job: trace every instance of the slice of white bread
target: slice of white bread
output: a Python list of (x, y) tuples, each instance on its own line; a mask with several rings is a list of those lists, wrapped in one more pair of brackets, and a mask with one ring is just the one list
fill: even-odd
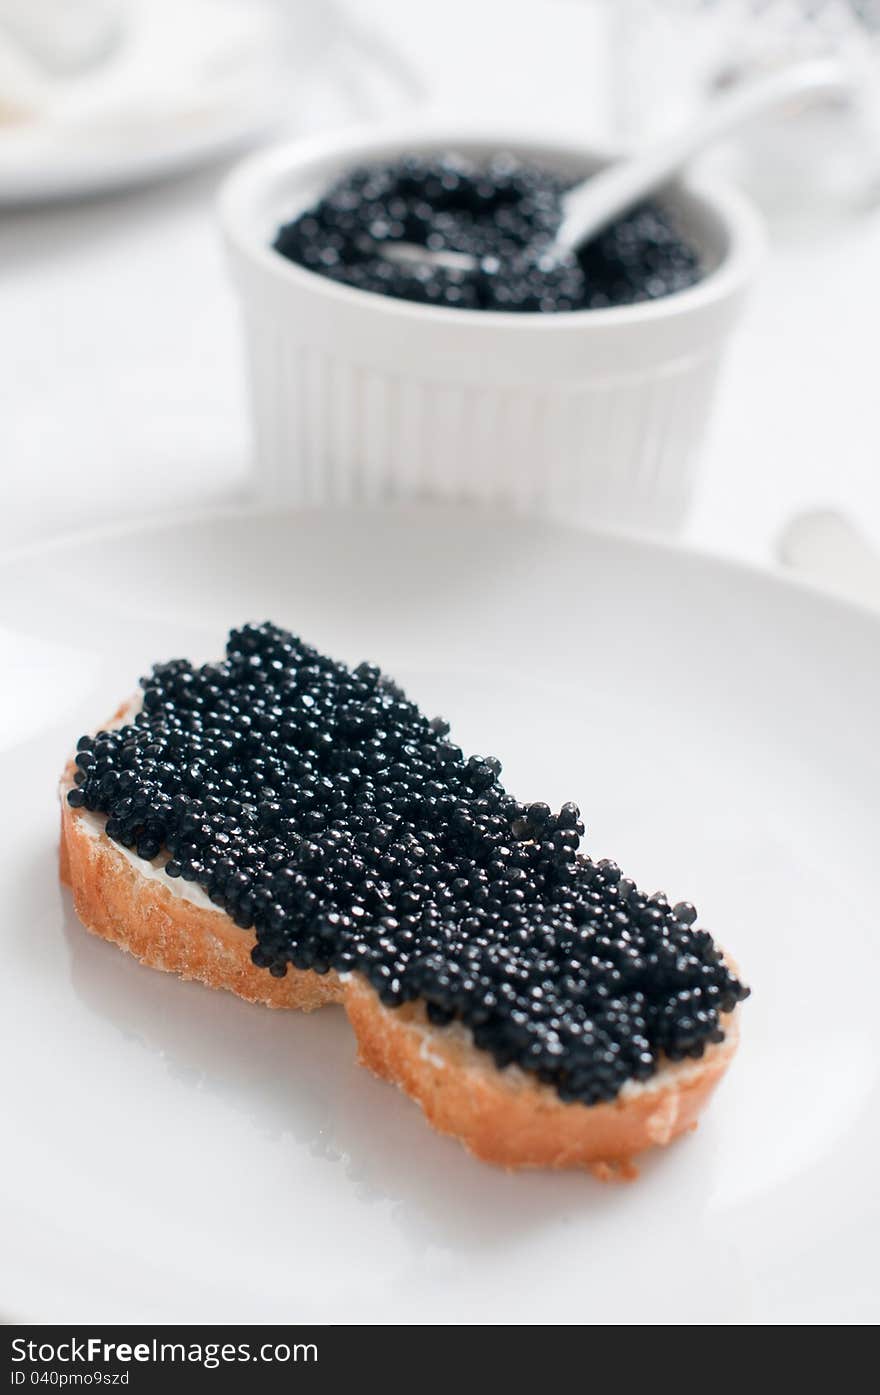
[[(724, 1041), (709, 1045), (701, 1059), (665, 1063), (645, 1082), (629, 1082), (612, 1102), (591, 1105), (563, 1102), (554, 1089), (512, 1065), (500, 1071), (488, 1053), (476, 1048), (462, 1024), (439, 1028), (428, 1021), (421, 1003), (387, 1009), (362, 975), (289, 970), (284, 978), (276, 978), (251, 963), (254, 933), (240, 929), (225, 912), (214, 907), (199, 887), (164, 876), (160, 861), (147, 863), (106, 837), (103, 817), (67, 804), (75, 768), (71, 760), (61, 780), (61, 880), (71, 887), (76, 914), (88, 930), (122, 947), (144, 963), (272, 1007), (310, 1010), (336, 1001), (343, 1004), (356, 1035), (359, 1061), (418, 1101), (432, 1126), (459, 1139), (477, 1158), (506, 1167), (589, 1168), (601, 1176), (633, 1174), (632, 1158), (652, 1146), (664, 1145), (692, 1127), (735, 1052), (738, 1036), (738, 1013), (723, 1017)], [(136, 709), (126, 702), (107, 726), (124, 723)]]
[[(167, 877), (162, 870), (163, 857), (147, 863), (105, 835), (105, 816), (70, 807), (66, 797), (74, 782), (75, 765), (72, 758), (64, 771), (60, 786), (61, 807), (60, 878), (71, 888), (76, 915), (87, 929), (121, 947), (145, 964), (217, 988), (225, 988), (250, 1002), (309, 1011), (342, 997), (336, 973), (322, 976), (289, 968), (286, 977), (278, 979), (251, 963), (254, 933), (240, 929), (225, 912), (213, 906), (201, 887)], [(108, 730), (130, 721), (140, 706), (135, 697), (123, 703), (103, 729)]]
[(477, 1158), (508, 1168), (589, 1168), (601, 1177), (634, 1175), (633, 1158), (652, 1146), (664, 1145), (695, 1126), (698, 1115), (732, 1059), (739, 1038), (737, 1013), (722, 1019), (726, 1039), (709, 1046), (701, 1059), (666, 1063), (646, 1082), (628, 1082), (614, 1101), (592, 1105), (562, 1102), (555, 1089), (513, 1065), (499, 1071), (490, 1055), (474, 1046), (469, 1033), (460, 1023), (438, 1029), (429, 1022), (421, 1003), (387, 1009), (367, 981), (353, 975), (344, 985), (344, 1004), (356, 1036), (359, 1061), (379, 1076), (394, 1083), (420, 1104), (430, 1123), (440, 1131), (458, 1137)]

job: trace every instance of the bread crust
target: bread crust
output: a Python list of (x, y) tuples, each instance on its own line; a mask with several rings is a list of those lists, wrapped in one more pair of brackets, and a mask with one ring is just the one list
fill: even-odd
[(463, 1028), (432, 1028), (420, 1003), (392, 1009), (384, 1007), (370, 985), (355, 975), (345, 984), (345, 1007), (357, 1037), (359, 1062), (384, 1079), (391, 1081), (419, 1103), (432, 1126), (459, 1139), (476, 1158), (507, 1168), (589, 1168), (601, 1176), (633, 1176), (632, 1158), (649, 1148), (664, 1145), (694, 1127), (698, 1115), (726, 1069), (737, 1047), (738, 1023), (735, 1013), (724, 1019), (725, 1041), (710, 1046), (701, 1059), (662, 1064), (659, 1073), (643, 1084), (630, 1083), (614, 1101), (592, 1105), (562, 1102), (555, 1090), (515, 1067), (499, 1070), (488, 1055), (474, 1047)]
[(709, 1046), (701, 1059), (665, 1064), (645, 1083), (630, 1082), (613, 1101), (590, 1106), (562, 1101), (554, 1089), (515, 1067), (498, 1070), (489, 1055), (474, 1046), (465, 1027), (436, 1028), (428, 1022), (423, 1004), (414, 1003), (391, 1009), (383, 1006), (373, 987), (359, 975), (289, 970), (284, 978), (275, 978), (251, 962), (254, 933), (240, 929), (224, 911), (205, 908), (175, 894), (159, 880), (145, 875), (106, 834), (89, 827), (85, 811), (72, 809), (66, 799), (76, 769), (71, 761), (61, 781), (60, 879), (72, 889), (75, 911), (86, 929), (126, 950), (143, 963), (269, 1007), (310, 1011), (328, 1003), (343, 1002), (355, 1034), (359, 1062), (415, 1099), (436, 1130), (457, 1137), (476, 1158), (507, 1168), (586, 1168), (603, 1178), (635, 1175), (632, 1159), (650, 1147), (662, 1146), (695, 1127), (697, 1117), (731, 1061), (738, 1042), (738, 1013), (722, 1018), (725, 1041)]

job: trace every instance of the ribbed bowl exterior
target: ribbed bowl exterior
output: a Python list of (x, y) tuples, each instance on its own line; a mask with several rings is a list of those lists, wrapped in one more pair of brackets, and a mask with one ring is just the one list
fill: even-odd
[(266, 502), (309, 505), (426, 497), (501, 503), (519, 510), (565, 519), (663, 529), (673, 528), (685, 515), (713, 394), (721, 346), (650, 370), (563, 386), (495, 385), (451, 379), (444, 381), (384, 370), (302, 342), (296, 332), (250, 313), (245, 324), (257, 490)]

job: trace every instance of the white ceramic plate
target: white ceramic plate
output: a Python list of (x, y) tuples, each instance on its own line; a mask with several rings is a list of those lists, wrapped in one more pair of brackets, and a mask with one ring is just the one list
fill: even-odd
[[(248, 0), (227, 0), (227, 5), (192, 0), (129, 0), (124, 38), (105, 62), (35, 103), (32, 118), (0, 123), (0, 206), (82, 198), (161, 180), (219, 160), (279, 129), (292, 134), (309, 125), (307, 105), (316, 103), (315, 74), (324, 70), (324, 88), (334, 88), (334, 73), (327, 68), (328, 55), (341, 44), (343, 20), (340, 11), (326, 0), (298, 0), (285, 6), (283, 18), (267, 6), (252, 6)], [(343, 120), (362, 114), (347, 95), (339, 103)], [(361, 60), (369, 68), (370, 55)]]
[[(880, 678), (880, 623), (870, 615), (777, 580), (676, 550), (474, 513), (424, 509), (191, 522), (91, 536), (0, 562), (0, 783), (5, 811), (0, 863), (4, 900), (0, 1017), (7, 1141), (0, 1157), (0, 1311), (31, 1320), (754, 1322), (857, 1322), (877, 1319), (878, 973), (877, 875)], [(635, 1185), (601, 1185), (585, 1175), (506, 1175), (478, 1163), (427, 1127), (416, 1105), (354, 1065), (350, 1030), (337, 1008), (308, 1017), (266, 1011), (152, 971), (82, 931), (56, 878), (56, 779), (75, 736), (102, 720), (155, 658), (216, 656), (231, 623), (271, 617), (349, 661), (375, 657), (428, 708), (448, 714), (464, 747), (503, 756), (507, 782), (521, 796), (579, 800), (586, 816), (591, 850), (616, 857), (642, 884), (693, 899), (754, 987), (743, 1009), (743, 1048), (696, 1135), (647, 1160)]]

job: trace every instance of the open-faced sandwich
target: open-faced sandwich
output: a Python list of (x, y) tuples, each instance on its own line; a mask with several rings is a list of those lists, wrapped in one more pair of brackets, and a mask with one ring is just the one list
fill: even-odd
[(707, 931), (696, 928), (694, 907), (643, 894), (610, 860), (595, 862), (578, 851), (584, 830), (576, 805), (523, 804), (504, 789), (497, 759), (462, 755), (441, 719), (428, 720), (394, 683), (368, 663), (352, 670), (266, 623), (232, 631), (223, 661), (196, 667), (183, 659), (157, 665), (104, 729), (81, 738), (63, 777), (61, 868), (83, 925), (151, 965), (273, 1007), (310, 1009), (340, 1001), (352, 1022), (361, 1061), (419, 1101), (433, 1126), (459, 1138), (477, 1157), (509, 1167), (579, 1167), (626, 1172), (634, 1155), (689, 1130), (732, 1057), (738, 1036), (737, 1006), (748, 992)]

